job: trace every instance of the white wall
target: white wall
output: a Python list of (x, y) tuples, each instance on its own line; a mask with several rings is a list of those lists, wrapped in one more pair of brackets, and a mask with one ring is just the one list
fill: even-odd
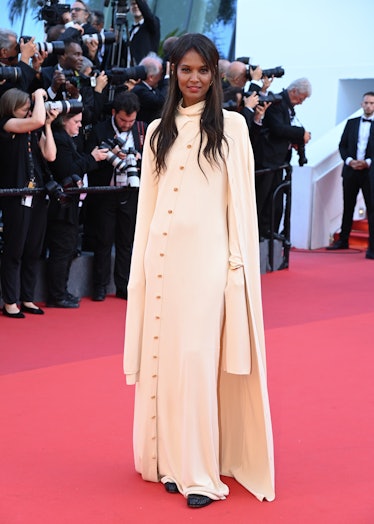
[(251, 56), (263, 69), (280, 65), (285, 68), (285, 74), (282, 78), (274, 80), (272, 90), (278, 92), (287, 87), (292, 80), (301, 77), (307, 77), (311, 81), (313, 89), (312, 97), (306, 100), (303, 105), (297, 107), (297, 115), (304, 127), (312, 132), (312, 139), (317, 139), (359, 108), (362, 94), (367, 90), (374, 90), (374, 63), (373, 40), (374, 0), (315, 0), (307, 2), (303, 0), (290, 0), (283, 2), (272, 0), (262, 3), (252, 0), (238, 0), (236, 48), (236, 56)]

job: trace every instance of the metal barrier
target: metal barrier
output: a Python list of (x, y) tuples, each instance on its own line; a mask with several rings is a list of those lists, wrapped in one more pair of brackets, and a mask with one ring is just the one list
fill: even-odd
[[(289, 256), (291, 247), (290, 234), (291, 199), (292, 166), (287, 163), (276, 168), (272, 168), (256, 170), (254, 175), (259, 176), (273, 173), (282, 169), (285, 173), (282, 183), (277, 186), (274, 191), (272, 196), (271, 215), (271, 222), (269, 244), (269, 268), (270, 272), (274, 271), (274, 241), (278, 240), (282, 242), (283, 252), (283, 261), (277, 270), (285, 269), (289, 267)], [(275, 200), (281, 196), (281, 194), (284, 194), (286, 198), (284, 207), (283, 222), (283, 231), (280, 233), (274, 231), (275, 221)]]
[[(269, 268), (271, 272), (274, 271), (274, 240), (281, 240), (283, 248), (283, 263), (276, 269), (285, 269), (289, 267), (289, 255), (291, 246), (290, 237), (291, 190), (292, 165), (285, 164), (275, 168), (262, 169), (255, 171), (255, 176), (259, 176), (269, 174), (282, 169), (285, 173), (282, 183), (276, 188), (272, 196), (271, 217), (271, 225), (269, 243)], [(138, 188), (109, 186), (90, 186), (81, 188), (75, 187), (63, 188), (64, 195), (84, 194), (107, 193), (134, 191), (138, 191)], [(10, 188), (8, 189), (0, 189), (0, 198), (7, 197), (43, 194), (47, 194), (46, 188)], [(276, 198), (280, 198), (282, 192), (286, 197), (283, 216), (284, 222), (283, 232), (281, 234), (274, 232), (275, 214), (275, 202)]]

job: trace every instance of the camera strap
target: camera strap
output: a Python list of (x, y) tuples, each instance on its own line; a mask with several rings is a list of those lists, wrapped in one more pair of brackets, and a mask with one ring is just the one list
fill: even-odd
[(29, 131), (27, 135), (27, 167), (29, 178), (28, 184), (28, 188), (32, 189), (36, 187), (35, 178), (35, 168), (32, 153), (31, 136), (31, 132)]

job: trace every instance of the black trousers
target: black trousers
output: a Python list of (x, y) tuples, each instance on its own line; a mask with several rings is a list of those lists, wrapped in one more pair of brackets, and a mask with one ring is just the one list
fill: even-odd
[(47, 216), (47, 201), (42, 197), (33, 196), (33, 207), (22, 206), (20, 198), (4, 198), (2, 204), (4, 231), (3, 236), (4, 242), (1, 269), (1, 278), (2, 296), (5, 303), (10, 304), (20, 302), (33, 301), (37, 277), (37, 273), (44, 240)]
[[(258, 218), (259, 236), (264, 238), (268, 237), (271, 227), (271, 220), (273, 201), (273, 194), (276, 189), (283, 181), (283, 170), (276, 170), (276, 171), (256, 176), (255, 180), (256, 198), (257, 210)], [(274, 200), (274, 232), (278, 234), (279, 227), (283, 213), (283, 192), (280, 192)], [(262, 169), (260, 166), (256, 169)]]
[(111, 252), (114, 243), (115, 247), (114, 282), (117, 290), (126, 291), (129, 277), (132, 249), (135, 230), (136, 217), (138, 197), (138, 190), (131, 189), (127, 192), (114, 193), (110, 195), (105, 195), (98, 199), (97, 206), (97, 218), (98, 220), (94, 252), (93, 281), (94, 289), (106, 288), (110, 282), (111, 268)]
[(79, 227), (78, 222), (75, 224), (62, 220), (48, 219), (46, 242), (49, 253), (47, 264), (47, 282), (48, 300), (52, 302), (62, 300), (66, 297), (69, 274), (71, 266), (77, 247)]
[(350, 233), (352, 228), (354, 210), (356, 205), (358, 194), (361, 188), (367, 210), (369, 219), (369, 227), (370, 225), (373, 205), (372, 204), (369, 174), (369, 170), (358, 170), (348, 169), (344, 172), (343, 179), (343, 213), (340, 236), (339, 238), (344, 242), (348, 242)]

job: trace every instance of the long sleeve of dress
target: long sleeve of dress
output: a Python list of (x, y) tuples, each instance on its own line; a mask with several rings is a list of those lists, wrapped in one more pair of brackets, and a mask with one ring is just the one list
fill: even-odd
[(240, 251), (239, 242), (235, 218), (233, 211), (231, 195), (229, 190), (228, 199), (228, 219), (229, 241), (229, 262), (227, 282), (225, 293), (225, 320), (223, 350), (223, 368), (227, 373), (242, 374), (246, 374), (250, 373), (251, 367), (251, 359), (250, 350), (251, 344), (248, 319), (247, 298), (243, 262)]

